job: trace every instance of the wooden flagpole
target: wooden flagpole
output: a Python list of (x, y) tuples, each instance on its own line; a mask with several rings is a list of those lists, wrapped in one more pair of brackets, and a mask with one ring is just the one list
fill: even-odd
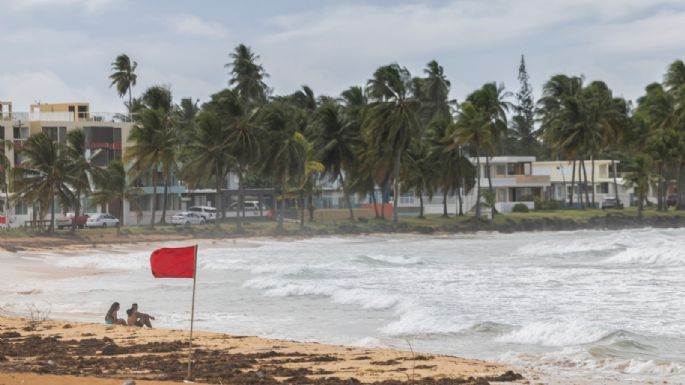
[(193, 279), (193, 290), (192, 294), (191, 317), (191, 323), (189, 341), (188, 367), (187, 380), (190, 380), (191, 375), (192, 361), (192, 340), (193, 336), (194, 316), (195, 298), (196, 286), (197, 264), (197, 252), (198, 246), (196, 243), (195, 248), (194, 264)]

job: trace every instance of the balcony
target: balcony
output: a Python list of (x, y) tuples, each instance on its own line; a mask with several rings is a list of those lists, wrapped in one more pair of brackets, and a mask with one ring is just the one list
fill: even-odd
[(14, 112), (12, 113), (0, 113), (0, 121), (18, 121), (29, 122), (33, 121), (56, 122), (133, 122), (134, 114), (107, 112), (20, 112)]

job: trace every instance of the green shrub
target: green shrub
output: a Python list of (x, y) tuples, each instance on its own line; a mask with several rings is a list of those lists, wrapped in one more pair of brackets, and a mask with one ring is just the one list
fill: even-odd
[(512, 209), (512, 212), (521, 213), (525, 213), (529, 212), (529, 210), (528, 206), (522, 203), (518, 203), (514, 205)]

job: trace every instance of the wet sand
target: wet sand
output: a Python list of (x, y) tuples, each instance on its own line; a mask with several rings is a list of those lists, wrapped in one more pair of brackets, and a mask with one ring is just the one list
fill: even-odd
[[(362, 382), (391, 384), (409, 382), (416, 384), (476, 384), (481, 385), (515, 381), (521, 377), (503, 365), (481, 361), (387, 349), (371, 349), (277, 340), (203, 332), (197, 332), (194, 339), (194, 362), (193, 379), (198, 383), (227, 384), (276, 384), (281, 383), (338, 385)], [(125, 379), (132, 378), (142, 384), (165, 384), (182, 381), (186, 377), (188, 348), (187, 344), (188, 332), (179, 330), (145, 329), (99, 324), (56, 321), (32, 322), (28, 319), (0, 317), (0, 384), (121, 384)]]

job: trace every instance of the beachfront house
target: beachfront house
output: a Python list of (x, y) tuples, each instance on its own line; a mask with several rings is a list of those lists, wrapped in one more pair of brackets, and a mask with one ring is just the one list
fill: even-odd
[[(621, 173), (617, 173), (618, 161), (613, 162), (605, 159), (592, 161), (588, 159), (584, 161), (588, 180), (588, 196), (592, 201), (592, 192), (594, 188), (594, 206), (600, 208), (604, 198), (616, 198), (615, 180), (619, 199), (624, 206), (629, 206), (633, 200), (633, 187), (627, 187)], [(537, 161), (533, 163), (533, 174), (540, 176), (549, 176), (551, 183), (551, 193), (549, 199), (568, 204), (572, 192), (574, 197), (574, 205), (579, 207), (578, 198), (580, 193), (584, 193), (584, 172), (579, 166), (579, 162), (576, 162), (575, 175), (572, 161), (561, 160), (559, 161)], [(594, 169), (594, 183), (591, 181)]]
[[(537, 175), (533, 173), (533, 164), (537, 158), (533, 156), (497, 156), (488, 158), (484, 157), (479, 158), (480, 166), (480, 181), (481, 189), (485, 190), (489, 189), (489, 175), (495, 195), (495, 206), (498, 212), (505, 213), (510, 212), (517, 203), (527, 205), (532, 211), (535, 200), (549, 200), (551, 181), (549, 175)], [(398, 206), (401, 213), (416, 212), (419, 206), (419, 197), (412, 191), (401, 193)], [(437, 191), (431, 199), (427, 196), (424, 197), (425, 214), (434, 214), (443, 213), (442, 193)], [(464, 212), (471, 212), (475, 206), (477, 194), (477, 186), (468, 193), (460, 192)], [(448, 197), (448, 213), (453, 214), (458, 212), (459, 202), (459, 197), (453, 195)], [(477, 164), (476, 159), (472, 157), (471, 162)]]

